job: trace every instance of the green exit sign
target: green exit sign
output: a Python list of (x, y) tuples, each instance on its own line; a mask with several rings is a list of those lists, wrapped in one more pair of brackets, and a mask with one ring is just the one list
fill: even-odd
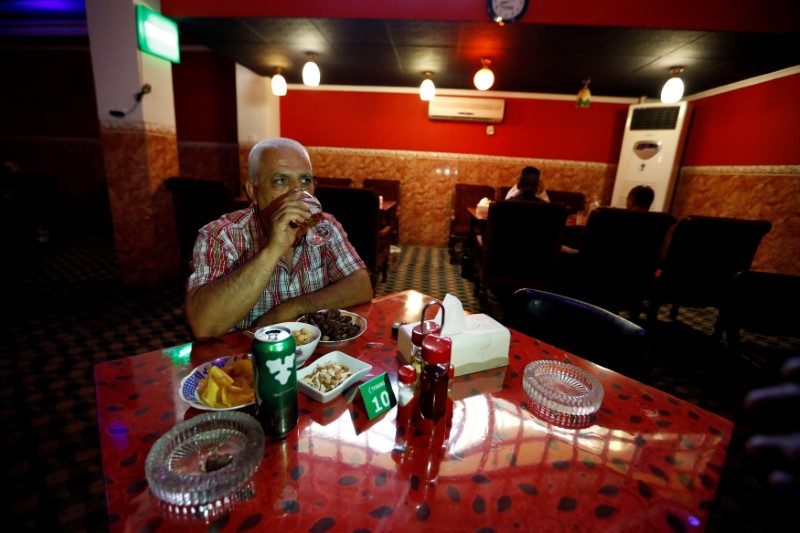
[(143, 5), (136, 5), (138, 46), (140, 50), (175, 63), (180, 63), (179, 41), (177, 24), (171, 20)]

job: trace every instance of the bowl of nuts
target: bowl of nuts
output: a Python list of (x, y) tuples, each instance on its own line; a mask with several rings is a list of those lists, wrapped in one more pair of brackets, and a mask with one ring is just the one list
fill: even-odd
[(321, 331), (320, 345), (327, 347), (334, 347), (339, 346), (360, 336), (366, 330), (367, 320), (355, 313), (338, 309), (329, 309), (319, 311), (301, 316), (298, 320), (316, 327)]
[(301, 322), (283, 322), (269, 327), (278, 327), (288, 329), (295, 339), (296, 347), (296, 368), (301, 368), (313, 353), (317, 346), (321, 337), (321, 330), (312, 324)]
[(357, 381), (366, 376), (371, 369), (371, 365), (348, 355), (340, 351), (333, 351), (317, 359), (310, 365), (297, 372), (298, 389), (302, 392), (318, 402), (327, 403), (349, 388)]

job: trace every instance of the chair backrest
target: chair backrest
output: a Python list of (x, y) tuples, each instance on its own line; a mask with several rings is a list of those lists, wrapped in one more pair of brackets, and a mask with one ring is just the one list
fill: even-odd
[(569, 297), (524, 287), (513, 294), (505, 309), (504, 325), (573, 354), (626, 375), (641, 378), (646, 376), (650, 366), (649, 356), (650, 342), (646, 330), (630, 321), (603, 308)]
[(378, 269), (379, 249), (379, 225), (380, 217), (378, 193), (372, 189), (317, 186), (315, 190), (315, 196), (319, 199), (324, 212), (332, 214), (342, 226), (349, 240), (371, 273)]
[(569, 294), (614, 311), (625, 309), (639, 310), (660, 262), (665, 237), (668, 231), (676, 222), (676, 218), (668, 213), (602, 207), (594, 210), (589, 217), (579, 258), (578, 271), (572, 284), (576, 291)]
[(493, 187), (488, 185), (468, 184), (456, 183), (453, 199), (453, 209), (452, 213), (453, 221), (453, 227), (460, 228), (467, 228), (463, 231), (468, 231), (470, 223), (470, 216), (466, 209), (469, 207), (475, 207), (482, 198), (494, 199), (495, 191)]
[(400, 180), (368, 178), (363, 180), (363, 187), (376, 190), (380, 196), (381, 196), (386, 200), (396, 201), (399, 206), (400, 198)]
[(574, 214), (585, 210), (586, 201), (585, 194), (578, 192), (555, 190), (547, 190), (546, 192), (551, 203), (560, 203), (567, 206), (568, 214)]
[(198, 234), (198, 230), (206, 224), (215, 220), (224, 214), (234, 211), (236, 207), (233, 194), (224, 182), (176, 176), (168, 178), (165, 182), (167, 188), (172, 194), (176, 226), (183, 265), (187, 269), (192, 256), (192, 251)]
[(509, 186), (500, 186), (496, 188), (496, 192), (495, 199), (497, 201), (504, 200), (507, 194), (511, 189), (513, 187)]
[(800, 304), (800, 276), (756, 271), (745, 271), (734, 274), (727, 286), (721, 309), (722, 323), (727, 327), (729, 344), (733, 327), (737, 336), (740, 328), (753, 333), (768, 335), (794, 337), (800, 338)]
[(653, 296), (658, 303), (673, 303), (692, 307), (705, 306), (719, 307), (724, 290), (734, 273), (749, 270), (762, 238), (771, 230), (771, 222), (764, 220), (751, 220), (719, 217), (697, 216), (692, 215), (679, 221), (671, 237), (661, 271), (656, 283)]
[(490, 288), (501, 287), (517, 289), (524, 287), (550, 288), (553, 284), (560, 254), (563, 231), (567, 215), (564, 205), (539, 202), (517, 201), (502, 200), (491, 204), (489, 209), (480, 269), (481, 284)]
[(314, 176), (315, 184), (317, 186), (329, 186), (350, 187), (352, 184), (352, 178), (328, 177)]

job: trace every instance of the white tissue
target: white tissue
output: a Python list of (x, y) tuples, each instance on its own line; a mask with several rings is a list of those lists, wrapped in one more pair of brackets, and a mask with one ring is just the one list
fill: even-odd
[(441, 326), (440, 335), (447, 336), (464, 332), (467, 328), (466, 321), (463, 309), (463, 305), (458, 298), (450, 294), (446, 294), (442, 302), (444, 309), (445, 323), (442, 325), (442, 312), (440, 308), (434, 320)]
[(491, 202), (488, 198), (484, 197), (478, 203), (476, 207), (476, 214), (479, 216), (487, 216), (489, 207)]

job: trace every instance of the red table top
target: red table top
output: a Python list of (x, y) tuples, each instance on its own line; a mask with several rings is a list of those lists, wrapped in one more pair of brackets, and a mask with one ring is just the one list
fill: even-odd
[[(471, 529), (566, 531), (644, 530), (653, 531), (703, 531), (716, 490), (733, 427), (732, 422), (662, 392), (512, 330), (508, 366), (455, 378), (450, 414), (431, 435), (426, 431), (398, 434), (395, 407), (370, 422), (357, 402), (346, 403), (345, 394), (325, 405), (300, 394), (298, 425), (283, 442), (266, 440), (264, 457), (252, 483), (256, 495), (213, 523), (214, 529), (329, 530), (389, 530), (410, 527), (445, 531)], [(251, 340), (241, 333), (98, 364), (95, 371), (100, 438), (111, 531), (174, 530), (174, 519), (164, 514), (148, 489), (144, 467), (147, 454), (158, 438), (177, 423), (202, 413), (180, 399), (178, 385), (195, 366), (225, 355), (249, 353)], [(525, 365), (536, 359), (564, 360), (589, 371), (603, 383), (605, 396), (595, 424), (583, 429), (562, 429), (536, 418), (520, 382)], [(349, 309), (368, 319), (367, 331), (353, 342), (335, 348), (374, 365), (366, 380), (387, 371), (395, 388), (398, 361), (391, 323), (418, 321), (422, 306), (431, 299), (416, 291), (404, 291)], [(191, 520), (184, 528), (208, 530), (206, 522)], [(404, 438), (408, 440), (405, 454), (392, 450)]]

